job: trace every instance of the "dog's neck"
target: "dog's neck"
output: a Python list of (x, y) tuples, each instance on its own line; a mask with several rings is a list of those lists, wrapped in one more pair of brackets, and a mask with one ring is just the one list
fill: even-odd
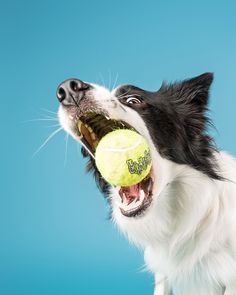
[[(172, 268), (174, 263), (176, 269), (186, 261), (186, 268), (190, 268), (194, 264), (210, 249), (212, 241), (217, 233), (213, 230), (218, 219), (220, 207), (219, 190), (220, 182), (211, 179), (202, 173), (188, 166), (180, 165), (170, 164), (169, 169), (172, 165), (172, 169), (169, 173), (167, 180), (160, 183), (163, 187), (155, 190), (154, 202), (145, 215), (134, 219), (125, 217), (120, 214), (119, 209), (113, 203), (113, 216), (115, 221), (126, 234), (131, 241), (145, 249), (148, 248), (161, 255), (164, 260), (171, 260)], [(116, 200), (115, 191), (113, 193), (113, 199)], [(168, 265), (167, 261), (164, 263)]]

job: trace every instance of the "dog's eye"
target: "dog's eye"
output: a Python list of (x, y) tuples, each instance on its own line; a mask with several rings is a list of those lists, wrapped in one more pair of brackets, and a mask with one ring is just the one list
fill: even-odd
[(132, 108), (143, 108), (147, 105), (145, 101), (139, 96), (135, 96), (136, 95), (132, 96), (119, 98), (119, 101), (123, 104)]
[(130, 98), (126, 98), (126, 103), (129, 104), (141, 104), (142, 102), (143, 101), (139, 98), (135, 97), (128, 97)]

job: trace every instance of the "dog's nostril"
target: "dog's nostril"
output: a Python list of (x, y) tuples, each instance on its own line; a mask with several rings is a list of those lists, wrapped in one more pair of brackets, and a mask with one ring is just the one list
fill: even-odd
[(62, 102), (66, 97), (66, 92), (63, 87), (59, 87), (59, 88), (57, 92), (57, 96), (59, 101)]
[(73, 90), (74, 93), (82, 91), (87, 90), (90, 88), (89, 84), (87, 84), (79, 80), (71, 80), (69, 85), (71, 90)]
[(78, 86), (78, 82), (74, 80), (73, 79), (70, 83), (70, 87), (74, 92), (78, 92), (80, 89), (81, 88), (79, 84)]

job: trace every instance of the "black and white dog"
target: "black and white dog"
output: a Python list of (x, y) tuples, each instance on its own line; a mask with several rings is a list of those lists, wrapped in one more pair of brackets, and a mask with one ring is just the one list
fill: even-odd
[[(132, 242), (143, 248), (146, 265), (155, 275), (156, 288), (154, 293), (160, 295), (169, 294), (169, 289), (173, 288), (175, 295), (236, 295), (236, 160), (226, 153), (217, 151), (206, 129), (209, 122), (206, 114), (210, 86), (213, 80), (213, 73), (206, 73), (197, 77), (172, 84), (163, 84), (157, 92), (150, 92), (131, 85), (120, 86), (110, 92), (103, 87), (76, 79), (65, 80), (58, 88), (57, 94), (60, 104), (58, 115), (63, 128), (83, 145), (82, 152), (84, 156), (89, 158), (88, 169), (93, 171), (98, 186), (107, 197), (111, 206), (112, 218)], [(139, 184), (128, 187), (113, 187), (104, 181), (95, 166), (94, 153), (97, 143), (107, 132), (118, 128), (132, 128), (145, 137), (149, 144), (153, 163), (151, 173)]]

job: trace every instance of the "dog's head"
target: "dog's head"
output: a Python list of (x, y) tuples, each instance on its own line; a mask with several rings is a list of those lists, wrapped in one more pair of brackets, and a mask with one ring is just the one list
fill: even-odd
[[(176, 168), (188, 165), (215, 179), (219, 179), (213, 153), (214, 149), (211, 138), (206, 134), (206, 128), (208, 121), (206, 114), (210, 86), (213, 79), (213, 73), (206, 73), (197, 77), (172, 84), (163, 84), (159, 90), (153, 92), (144, 90), (131, 85), (123, 85), (118, 87), (111, 92), (103, 87), (76, 79), (69, 79), (60, 84), (57, 91), (57, 96), (60, 102), (59, 113), (59, 119), (62, 127), (78, 141), (82, 144), (82, 155), (89, 158), (88, 169), (93, 171), (98, 186), (105, 195), (109, 196), (109, 192), (113, 189), (110, 199), (112, 206), (118, 208), (121, 215), (127, 218), (142, 218), (156, 200), (159, 194), (173, 179), (177, 175)], [(142, 181), (136, 185), (128, 187), (112, 187), (104, 180), (95, 166), (94, 155), (97, 144), (104, 135), (113, 130), (122, 128), (129, 128), (134, 129), (146, 138), (150, 147), (153, 166), (149, 175)]]

